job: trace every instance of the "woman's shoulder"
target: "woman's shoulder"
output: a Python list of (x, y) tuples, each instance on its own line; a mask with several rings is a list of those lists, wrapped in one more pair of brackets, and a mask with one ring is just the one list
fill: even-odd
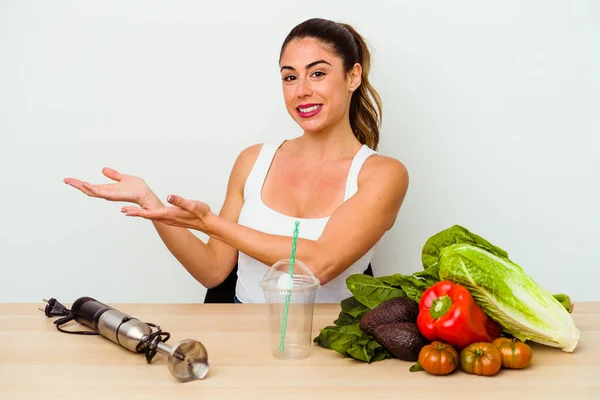
[(394, 180), (402, 184), (408, 182), (408, 171), (405, 165), (398, 159), (378, 153), (375, 153), (366, 159), (359, 175), (359, 186), (361, 182), (370, 182), (374, 180), (380, 181), (382, 180)]
[(358, 177), (358, 188), (357, 192), (365, 202), (370, 201), (387, 205), (397, 213), (401, 206), (407, 193), (409, 184), (409, 176), (406, 166), (400, 161), (392, 157), (386, 156), (377, 153), (368, 157), (365, 161)]
[(265, 143), (258, 143), (249, 146), (243, 149), (238, 155), (234, 164), (231, 174), (233, 179), (241, 186), (243, 185), (254, 166), (263, 147)]
[(376, 153), (367, 158), (364, 163), (358, 176), (357, 189), (359, 193), (369, 193), (380, 201), (384, 197), (393, 200), (400, 205), (408, 190), (409, 182), (409, 176), (407, 168), (400, 160), (387, 156)]
[(257, 143), (249, 146), (241, 150), (241, 151), (238, 155), (238, 160), (255, 162), (254, 161), (257, 159), (260, 152), (264, 145), (264, 143)]
[(277, 144), (273, 143), (256, 143), (243, 148), (237, 156), (236, 165), (240, 164), (239, 165), (245, 169), (250, 170), (254, 165), (258, 159), (263, 149), (270, 153), (277, 148)]

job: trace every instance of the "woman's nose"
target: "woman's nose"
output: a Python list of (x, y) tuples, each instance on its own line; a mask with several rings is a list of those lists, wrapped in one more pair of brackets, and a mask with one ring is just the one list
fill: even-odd
[(312, 93), (310, 82), (306, 79), (300, 78), (299, 80), (298, 78), (297, 92), (297, 96), (300, 97), (306, 97), (311, 95)]

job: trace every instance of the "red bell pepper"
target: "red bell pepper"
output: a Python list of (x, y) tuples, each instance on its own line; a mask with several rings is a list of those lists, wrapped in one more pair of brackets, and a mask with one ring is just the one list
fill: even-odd
[(469, 291), (463, 286), (447, 281), (441, 281), (432, 286), (423, 293), (419, 303), (419, 314), (417, 320), (417, 326), (424, 337), (430, 341), (439, 340), (452, 345), (459, 349), (463, 349), (472, 343), (481, 342), (491, 342), (500, 336), (501, 328), (496, 322), (489, 318), (475, 301)]

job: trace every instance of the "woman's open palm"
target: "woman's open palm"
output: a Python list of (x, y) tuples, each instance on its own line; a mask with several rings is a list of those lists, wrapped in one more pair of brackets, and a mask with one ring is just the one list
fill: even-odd
[(147, 207), (152, 197), (152, 192), (146, 183), (143, 179), (135, 176), (122, 174), (113, 169), (105, 167), (102, 171), (104, 175), (117, 183), (93, 185), (85, 181), (73, 178), (65, 178), (64, 182), (91, 197), (101, 198), (111, 201), (118, 201), (135, 203), (142, 207)]

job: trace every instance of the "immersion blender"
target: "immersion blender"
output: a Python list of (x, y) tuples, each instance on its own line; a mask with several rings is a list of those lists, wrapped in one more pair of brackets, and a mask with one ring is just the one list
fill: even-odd
[[(59, 330), (66, 333), (93, 334), (98, 334), (136, 353), (144, 353), (149, 364), (157, 352), (166, 355), (168, 359), (168, 368), (172, 375), (180, 381), (185, 382), (204, 378), (209, 370), (207, 350), (201, 342), (191, 339), (186, 339), (178, 342), (171, 346), (163, 343), (170, 338), (169, 332), (163, 332), (159, 326), (141, 321), (117, 310), (90, 297), (81, 297), (74, 302), (70, 311), (55, 299), (45, 300), (48, 304), (44, 310), (47, 316), (63, 315), (63, 317), (54, 322)], [(75, 332), (62, 329), (61, 325), (73, 319), (78, 322), (90, 328), (95, 332), (85, 331)], [(152, 327), (157, 328), (154, 333)]]

